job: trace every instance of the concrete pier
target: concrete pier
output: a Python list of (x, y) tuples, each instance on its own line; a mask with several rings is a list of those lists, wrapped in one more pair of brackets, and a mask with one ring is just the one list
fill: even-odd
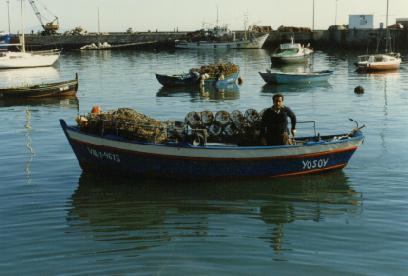
[[(142, 47), (144, 42), (146, 42), (145, 48), (174, 48), (174, 40), (185, 38), (186, 32), (140, 32), (131, 34), (123, 33), (105, 33), (101, 35), (96, 34), (76, 35), (53, 35), (49, 36), (33, 35), (26, 35), (26, 42), (27, 48), (33, 50), (55, 48), (63, 48), (67, 50), (74, 49), (78, 49), (82, 46), (93, 43), (106, 42), (113, 45), (138, 43), (137, 47)], [(271, 32), (263, 48), (270, 49), (276, 48), (281, 43), (290, 41), (290, 38), (293, 34), (296, 42), (305, 44), (310, 43), (312, 47), (317, 49), (321, 48), (356, 49), (370, 49), (374, 50), (378, 47), (383, 50), (385, 46), (385, 29), (361, 30), (354, 29), (352, 30), (327, 30), (310, 32), (288, 33), (275, 31)], [(392, 48), (396, 50), (405, 49), (408, 44), (408, 30), (390, 30), (392, 41)], [(243, 36), (244, 31), (236, 31), (238, 38)], [(153, 44), (148, 42), (157, 41)]]

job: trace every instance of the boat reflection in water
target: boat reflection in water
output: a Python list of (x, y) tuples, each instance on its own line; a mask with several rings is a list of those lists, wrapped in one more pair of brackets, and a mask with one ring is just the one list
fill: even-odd
[(70, 199), (71, 208), (68, 212), (66, 219), (69, 225), (69, 232), (75, 235), (82, 234), (102, 243), (103, 248), (111, 248), (114, 255), (123, 250), (124, 254), (133, 254), (137, 251), (155, 247), (174, 245), (182, 239), (204, 243), (215, 237), (226, 236), (239, 239), (243, 237), (264, 242), (276, 252), (291, 249), (292, 240), (302, 236), (301, 227), (298, 234), (285, 236), (285, 225), (307, 221), (317, 222), (361, 213), (361, 194), (351, 188), (348, 177), (341, 171), (331, 173), (274, 180), (258, 180), (233, 182), (173, 182), (166, 180), (150, 180), (103, 177), (92, 174), (82, 174), (76, 190)]
[(188, 96), (194, 99), (198, 98), (206, 100), (234, 100), (239, 99), (239, 86), (235, 83), (230, 84), (221, 85), (213, 86), (189, 87), (161, 87), (156, 95), (159, 97), (181, 97)]
[(269, 93), (273, 94), (278, 93), (293, 92), (310, 92), (318, 90), (320, 91), (320, 90), (324, 91), (330, 89), (332, 86), (327, 82), (317, 82), (315, 83), (304, 83), (282, 84), (266, 84), (262, 87), (261, 92), (264, 93)]
[(0, 107), (23, 106), (48, 106), (46, 107), (54, 106), (58, 106), (62, 108), (76, 109), (79, 110), (79, 99), (75, 96), (69, 96), (67, 97), (53, 97), (33, 99), (0, 99)]

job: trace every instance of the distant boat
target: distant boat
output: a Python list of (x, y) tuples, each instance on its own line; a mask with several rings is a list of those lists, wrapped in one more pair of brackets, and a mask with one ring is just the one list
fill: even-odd
[(175, 40), (175, 47), (181, 49), (258, 49), (262, 48), (270, 33), (258, 35), (251, 31), (247, 32), (245, 27), (244, 37), (239, 39), (236, 38), (236, 34), (229, 29), (228, 26), (220, 26), (218, 23), (218, 8), (217, 11), (217, 22), (213, 28), (204, 28), (200, 30), (188, 33), (187, 36), (189, 37), (185, 40)]
[(298, 73), (271, 72), (269, 69), (265, 72), (259, 72), (260, 76), (269, 84), (279, 84), (302, 83), (307, 83), (323, 81), (327, 81), (329, 77), (334, 73), (330, 70), (325, 70), (312, 72)]
[(388, 20), (389, 1), (387, 0), (386, 19), (386, 40), (385, 53), (380, 53), (368, 55), (363, 55), (358, 57), (358, 60), (356, 64), (357, 68), (357, 71), (366, 72), (381, 71), (394, 70), (399, 69), (401, 62), (401, 58), (399, 53), (388, 52), (391, 46), (391, 39), (389, 31)]
[(243, 39), (238, 40), (234, 38), (228, 41), (209, 41), (203, 40), (192, 42), (194, 41), (180, 40), (175, 41), (175, 47), (181, 49), (258, 49), (262, 48), (269, 35), (270, 34), (265, 34), (258, 37), (251, 37), (247, 39), (243, 38)]
[(156, 74), (156, 78), (160, 84), (166, 87), (198, 86), (202, 84), (209, 86), (220, 85), (225, 85), (231, 83), (235, 83), (239, 76), (239, 68), (237, 65), (230, 63), (226, 63), (224, 64), (212, 64), (195, 69), (195, 68), (190, 69), (189, 73), (180, 74), (172, 75)]
[(271, 62), (274, 63), (299, 63), (306, 62), (311, 54), (314, 53), (312, 49), (308, 47), (305, 47), (299, 43), (294, 43), (294, 39), (295, 38), (291, 37), (291, 43), (286, 43), (280, 44), (280, 46), (271, 56)]
[(383, 54), (363, 55), (358, 57), (358, 61), (356, 64), (358, 71), (369, 72), (376, 71), (395, 70), (400, 67), (401, 59), (399, 53), (389, 53), (387, 54)]
[[(190, 86), (197, 86), (201, 83), (199, 77), (194, 76), (190, 74), (170, 75), (166, 75), (156, 74), (156, 77), (159, 83), (166, 87)], [(236, 72), (229, 75), (225, 75), (222, 80), (215, 77), (211, 77), (204, 80), (204, 84), (210, 86), (215, 85), (219, 85), (231, 83), (235, 83), (239, 76), (239, 72)]]
[[(31, 52), (26, 52), (25, 47), (25, 42), (23, 28), (24, 30), (23, 23), (21, 28), (22, 34), (20, 37), (20, 44), (5, 44), (2, 46), (21, 46), (21, 51), (19, 52), (4, 51), (0, 52), (0, 69), (22, 68), (37, 67), (50, 66), (54, 64), (58, 59), (60, 55), (60, 51), (58, 50), (45, 51)], [(23, 8), (23, 1), (21, 1), (21, 11)], [(22, 22), (24, 20), (21, 18)]]
[(77, 73), (74, 80), (65, 81), (61, 82), (49, 83), (38, 84), (26, 86), (22, 86), (9, 88), (4, 88), (0, 89), (0, 99), (32, 99), (48, 97), (60, 97), (75, 96), (77, 92), (78, 88), (78, 76)]

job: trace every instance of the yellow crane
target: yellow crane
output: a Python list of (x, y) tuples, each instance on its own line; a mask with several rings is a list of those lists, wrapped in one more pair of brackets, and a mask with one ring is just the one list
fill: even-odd
[(43, 7), (47, 12), (53, 16), (53, 20), (44, 23), (44, 20), (42, 19), (46, 19), (40, 12), (37, 7), (34, 0), (29, 0), (29, 2), (34, 11), (34, 12), (40, 23), (43, 29), (43, 34), (47, 35), (54, 34), (59, 30), (59, 26), (58, 17), (53, 14), (44, 6)]

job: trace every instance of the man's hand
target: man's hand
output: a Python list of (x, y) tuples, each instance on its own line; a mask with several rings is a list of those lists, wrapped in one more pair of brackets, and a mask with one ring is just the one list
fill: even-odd
[(292, 129), (291, 132), (291, 133), (294, 138), (296, 131), (296, 129)]

